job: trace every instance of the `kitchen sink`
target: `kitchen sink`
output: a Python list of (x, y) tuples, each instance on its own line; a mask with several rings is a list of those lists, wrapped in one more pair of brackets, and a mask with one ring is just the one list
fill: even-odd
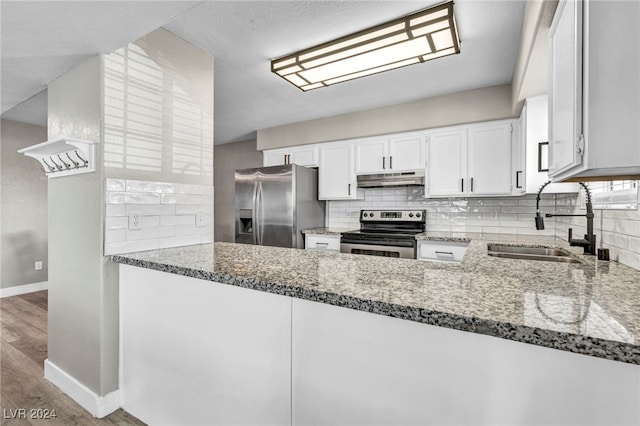
[(568, 253), (563, 250), (557, 248), (543, 247), (517, 246), (509, 246), (498, 244), (488, 244), (488, 255), (498, 257), (503, 257), (516, 259), (548, 261), (570, 263), (577, 263), (580, 261), (573, 257)]

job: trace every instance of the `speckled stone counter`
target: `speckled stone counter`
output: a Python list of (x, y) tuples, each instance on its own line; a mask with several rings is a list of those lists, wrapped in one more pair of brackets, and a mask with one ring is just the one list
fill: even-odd
[[(208, 244), (112, 256), (114, 262), (177, 274), (374, 313), (439, 326), (640, 365), (640, 272), (615, 262), (600, 262), (559, 241), (549, 244), (548, 237), (544, 243), (567, 249), (582, 261), (574, 264), (490, 257), (486, 254), (488, 241), (504, 242), (505, 237), (485, 239), (471, 238), (469, 247), (461, 264), (423, 262), (413, 260), (224, 243)], [(508, 245), (537, 244), (539, 238), (517, 238)], [(435, 239), (448, 239), (443, 235), (430, 235)], [(449, 240), (468, 237), (464, 236), (449, 236)], [(428, 233), (419, 238), (430, 239)]]
[(351, 228), (341, 228), (323, 227), (318, 228), (313, 228), (302, 230), (301, 232), (306, 235), (340, 235), (346, 232), (355, 230)]

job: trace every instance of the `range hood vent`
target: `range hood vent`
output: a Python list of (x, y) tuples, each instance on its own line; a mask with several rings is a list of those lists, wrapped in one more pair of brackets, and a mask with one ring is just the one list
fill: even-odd
[(423, 186), (425, 181), (425, 175), (424, 171), (417, 171), (415, 172), (389, 173), (385, 174), (357, 175), (357, 186), (360, 188), (375, 188), (401, 186)]

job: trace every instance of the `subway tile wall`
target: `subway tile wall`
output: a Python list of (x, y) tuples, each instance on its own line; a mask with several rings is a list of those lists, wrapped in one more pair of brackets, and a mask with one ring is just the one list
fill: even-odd
[[(536, 195), (526, 195), (514, 197), (462, 198), (440, 199), (425, 199), (421, 189), (409, 188), (382, 188), (365, 190), (363, 200), (343, 201), (328, 201), (328, 226), (333, 227), (355, 229), (359, 228), (359, 213), (361, 209), (389, 209), (398, 208), (407, 209), (418, 208), (427, 210), (427, 230), (450, 232), (454, 235), (468, 233), (553, 236), (566, 240), (569, 226), (573, 228), (574, 236), (579, 237), (586, 232), (586, 218), (581, 217), (569, 218), (544, 218), (545, 230), (539, 231), (535, 229)], [(595, 210), (594, 226), (598, 247), (609, 248), (611, 259), (640, 270), (640, 210)], [(541, 199), (541, 213), (585, 214), (582, 192), (578, 194), (563, 194), (543, 193)]]
[[(455, 233), (510, 234), (521, 235), (555, 236), (555, 222), (553, 218), (545, 219), (545, 230), (536, 231), (534, 218), (536, 209), (535, 194), (516, 197), (457, 198), (435, 199), (425, 199), (421, 188), (380, 188), (364, 190), (364, 200), (342, 201), (330, 201), (328, 207), (328, 227), (359, 229), (359, 213), (361, 209), (391, 209), (395, 208), (410, 209), (425, 209), (427, 213), (426, 228), (431, 231), (443, 231)], [(540, 201), (541, 213), (550, 213), (555, 210), (556, 194), (543, 194)]]
[[(105, 211), (104, 254), (108, 255), (213, 242), (213, 186), (117, 179), (105, 179)], [(129, 229), (129, 215), (133, 213), (140, 213), (142, 229)], [(198, 217), (204, 219), (198, 227), (196, 221)]]
[[(640, 210), (605, 210), (595, 209), (594, 214), (594, 231), (598, 248), (602, 247), (610, 249), (610, 258), (614, 260), (640, 270)], [(565, 214), (585, 214), (584, 201), (584, 192), (577, 194), (558, 194), (557, 207), (557, 212)], [(573, 234), (575, 238), (579, 238), (586, 233), (586, 218), (580, 217), (571, 217), (567, 218), (558, 218), (556, 226), (558, 236), (565, 239), (568, 234), (568, 227), (573, 228)]]

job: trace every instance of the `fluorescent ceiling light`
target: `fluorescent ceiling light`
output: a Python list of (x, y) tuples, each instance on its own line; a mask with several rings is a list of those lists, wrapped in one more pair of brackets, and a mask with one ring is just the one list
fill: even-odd
[(301, 51), (271, 61), (272, 71), (304, 91), (327, 86), (337, 83), (441, 57), (460, 53), (460, 43), (453, 8), (453, 1), (449, 1), (392, 21)]

